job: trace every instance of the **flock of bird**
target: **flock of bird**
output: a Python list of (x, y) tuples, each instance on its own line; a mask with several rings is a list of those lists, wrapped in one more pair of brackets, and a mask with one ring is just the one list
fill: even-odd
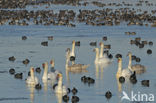
[[(42, 66), (44, 70), (42, 78), (42, 82), (45, 83), (51, 82), (49, 83), (51, 83), (55, 93), (57, 94), (61, 94), (63, 99), (63, 100), (67, 102), (69, 100), (68, 93), (70, 93), (70, 89), (63, 85), (63, 77), (61, 71), (55, 69), (55, 63), (53, 58), (50, 62), (51, 66), (50, 65), (50, 70), (48, 70), (49, 66), (48, 67), (48, 62), (43, 63)], [(124, 83), (125, 81), (130, 80), (130, 82), (134, 84), (135, 83), (137, 82), (136, 74), (140, 74), (145, 72), (146, 71), (146, 67), (144, 65), (138, 64), (132, 65), (132, 53), (130, 52), (129, 51), (127, 55), (129, 58), (129, 62), (127, 68), (124, 68), (123, 70), (122, 63), (122, 55), (120, 54), (116, 55), (116, 57), (118, 60), (118, 67), (116, 75), (117, 78), (120, 83)], [(68, 71), (75, 72), (81, 72), (86, 71), (86, 69), (91, 65), (87, 64), (76, 64), (75, 62), (76, 58), (75, 49), (75, 44), (77, 45), (81, 45), (78, 43), (76, 43), (73, 39), (72, 44), (72, 49), (68, 48), (66, 49), (66, 53), (65, 58), (66, 56), (66, 62), (65, 67)], [(96, 53), (94, 62), (96, 66), (97, 65), (108, 65), (112, 63), (113, 61), (111, 54), (109, 56), (108, 52), (104, 51), (104, 48), (105, 46), (103, 42), (99, 42), (100, 48), (95, 48), (92, 50)], [(34, 67), (30, 67), (30, 72), (28, 76), (25, 81), (27, 85), (31, 87), (35, 87), (37, 89), (41, 89), (40, 81), (39, 80), (37, 76), (36, 77), (34, 71), (35, 73)], [(87, 82), (91, 82), (94, 83), (94, 79), (84, 76), (82, 78), (81, 76), (81, 81), (86, 82), (86, 80), (91, 80)], [(110, 91), (107, 91), (105, 95), (107, 99), (111, 98), (112, 95)], [(12, 74), (14, 74), (15, 73), (15, 69), (11, 69), (8, 71)], [(144, 85), (149, 85), (149, 82), (145, 80), (144, 82), (143, 80)], [(80, 99), (76, 96), (72, 98), (78, 98), (73, 100), (77, 101)], [(74, 88), (75, 90), (72, 91), (78, 90), (75, 88)], [(42, 71), (38, 68), (39, 70), (37, 71)], [(86, 79), (86, 78), (90, 78), (91, 79)], [(16, 74), (15, 77), (16, 79), (16, 75), (19, 76)]]

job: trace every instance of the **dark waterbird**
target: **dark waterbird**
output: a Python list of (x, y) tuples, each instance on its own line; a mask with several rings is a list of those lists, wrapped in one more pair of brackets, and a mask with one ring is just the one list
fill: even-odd
[(147, 54), (152, 54), (152, 50), (150, 49), (148, 49), (147, 52)]
[(114, 57), (118, 58), (122, 58), (122, 55), (120, 54), (116, 54), (116, 56)]
[(48, 41), (45, 41), (40, 43), (42, 44), (40, 45), (44, 46), (48, 46)]
[(70, 61), (75, 61), (75, 56), (71, 56), (70, 59)]
[(73, 95), (77, 94), (78, 91), (74, 86), (72, 90)]
[(90, 42), (90, 46), (97, 46), (97, 42)]
[(112, 93), (109, 91), (108, 90), (105, 94), (105, 96), (108, 100), (109, 99), (112, 97)]
[(107, 41), (107, 37), (105, 35), (103, 38), (104, 41)]
[(142, 80), (141, 83), (143, 86), (148, 87), (150, 86), (150, 80)]
[(136, 60), (137, 57), (134, 55), (132, 55), (132, 60)]
[(68, 95), (64, 95), (62, 98), (64, 102), (68, 102), (70, 98), (69, 97)]
[(9, 71), (10, 74), (14, 74), (15, 73), (15, 69), (11, 68)]
[(53, 36), (48, 36), (48, 40), (53, 40)]
[(81, 80), (83, 83), (94, 84), (95, 82), (95, 80), (93, 78), (84, 76), (82, 78), (81, 76)]
[(35, 89), (40, 90), (42, 89), (42, 87), (40, 83), (35, 85)]
[(29, 64), (30, 60), (28, 59), (26, 59), (21, 62), (26, 65)]
[(9, 61), (15, 61), (17, 59), (13, 56), (11, 56), (10, 58), (9, 56)]
[(28, 38), (26, 36), (22, 36), (22, 40), (26, 40)]
[(75, 41), (75, 46), (80, 46), (80, 41)]
[(34, 70), (38, 73), (42, 72), (41, 71), (41, 69), (42, 68), (38, 67)]
[(134, 71), (132, 75), (131, 75), (129, 79), (131, 80), (129, 81), (133, 84), (136, 84), (137, 83), (136, 72)]
[(17, 73), (13, 76), (17, 79), (22, 79), (23, 77), (23, 73)]
[(137, 61), (135, 62), (140, 62), (142, 60), (138, 57), (137, 56), (135, 60)]
[(72, 96), (71, 101), (72, 103), (76, 103), (80, 101), (78, 100), (80, 100), (78, 96)]
[(149, 45), (152, 46), (153, 44), (152, 40), (151, 42), (150, 40)]
[(125, 79), (122, 75), (120, 78), (119, 76), (119, 81), (120, 83), (124, 83), (125, 81)]

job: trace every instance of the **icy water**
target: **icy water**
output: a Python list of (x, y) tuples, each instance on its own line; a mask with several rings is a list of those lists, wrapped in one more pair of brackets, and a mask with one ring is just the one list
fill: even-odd
[[(77, 24), (75, 28), (66, 27), (62, 26), (37, 26), (33, 25), (27, 26), (8, 26), (6, 25), (0, 26), (0, 83), (0, 102), (3, 103), (63, 103), (61, 95), (56, 95), (53, 90), (51, 84), (43, 84), (41, 78), (42, 78), (43, 68), (41, 74), (35, 73), (35, 74), (39, 79), (43, 89), (39, 90), (39, 91), (33, 88), (28, 87), (25, 82), (30, 66), (38, 67), (42, 67), (42, 62), (48, 62), (50, 67), (50, 60), (55, 58), (55, 68), (61, 71), (63, 75), (63, 82), (67, 87), (71, 88), (76, 87), (78, 91), (77, 95), (80, 99), (79, 103), (130, 103), (130, 101), (126, 100), (121, 101), (121, 97), (123, 96), (122, 91), (124, 91), (130, 96), (132, 91), (137, 94), (142, 94), (146, 93), (149, 97), (149, 94), (154, 94), (156, 97), (156, 81), (155, 77), (156, 69), (155, 70), (156, 65), (155, 63), (156, 57), (156, 48), (155, 44), (156, 40), (156, 30), (154, 27), (136, 26), (128, 26), (124, 24), (117, 26), (103, 26), (99, 27), (93, 26), (89, 26), (82, 24)], [(128, 57), (125, 57), (130, 50), (136, 56), (141, 58), (140, 64), (146, 65), (147, 71), (143, 74), (137, 76), (138, 83), (134, 85), (128, 82), (121, 85), (116, 78), (116, 74), (118, 66), (116, 57), (114, 56), (118, 53), (122, 54), (123, 58), (123, 68), (126, 68), (128, 64)], [(102, 66), (97, 66), (94, 64), (95, 54), (92, 50), (96, 47), (92, 47), (88, 44), (93, 41), (97, 41), (97, 48), (99, 43), (102, 39), (103, 36), (108, 36), (108, 41), (102, 41), (106, 44), (111, 44), (110, 52), (113, 56), (113, 63), (106, 67)], [(88, 72), (77, 73), (73, 73), (66, 71), (65, 66), (65, 52), (66, 48), (71, 48), (73, 40), (82, 42), (80, 47), (76, 47), (76, 63), (90, 64), (90, 67), (86, 69)], [(130, 40), (136, 37), (140, 37), (144, 40), (151, 41), (153, 42), (153, 46), (146, 45), (144, 48), (140, 49), (134, 45), (130, 45)], [(15, 68), (16, 72), (23, 72), (23, 80), (16, 79), (8, 72), (10, 68)], [(89, 76), (95, 79), (95, 83), (92, 85), (88, 85), (81, 82), (81, 76)], [(41, 41), (47, 41), (47, 36), (54, 36), (54, 40), (47, 42), (50, 44), (46, 47), (41, 45)], [(141, 80), (150, 80), (150, 87), (145, 87), (141, 85)], [(112, 92), (113, 97), (109, 100), (105, 99), (105, 94), (108, 90)], [(136, 36), (129, 36), (124, 34), (128, 31), (136, 32)], [(31, 61), (28, 65), (22, 64), (22, 61), (27, 58)], [(11, 62), (7, 59), (11, 56), (15, 56), (16, 60), (13, 62)], [(29, 38), (24, 41), (21, 40), (21, 36), (25, 35)], [(146, 54), (147, 49), (153, 50), (151, 55)], [(70, 98), (70, 103), (72, 94), (69, 94)], [(59, 10), (55, 7), (51, 9)], [(137, 64), (133, 60), (132, 64)], [(149, 102), (140, 102), (143, 103), (147, 103)], [(155, 101), (150, 103), (155, 103), (156, 99)]]

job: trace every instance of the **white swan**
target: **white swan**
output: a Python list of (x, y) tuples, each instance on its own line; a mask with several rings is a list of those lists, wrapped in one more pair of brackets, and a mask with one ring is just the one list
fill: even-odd
[(56, 81), (57, 77), (57, 74), (53, 72), (49, 72), (48, 74), (48, 62), (46, 62), (43, 64), (44, 70), (44, 74), (43, 72), (42, 80), (43, 82), (47, 82), (49, 80), (54, 81), (52, 82)]
[(130, 68), (123, 69), (122, 71), (122, 58), (118, 58), (118, 70), (116, 75), (119, 76), (124, 76), (122, 77), (129, 78), (130, 77), (132, 73), (129, 69)]
[(96, 52), (96, 57), (94, 63), (97, 64), (105, 63), (109, 64), (113, 61), (110, 59), (106, 56), (104, 56), (100, 58), (99, 55), (99, 48), (96, 48), (92, 51)]
[(146, 67), (140, 64), (138, 64), (132, 65), (132, 53), (130, 51), (127, 56), (129, 56), (129, 61), (128, 68), (132, 71), (136, 71), (137, 74), (140, 74), (145, 72), (146, 71)]
[(63, 78), (61, 73), (59, 73), (58, 76), (59, 77), (58, 84), (54, 89), (55, 93), (66, 95), (68, 92), (67, 91), (67, 87), (62, 84), (62, 80)]
[(74, 64), (70, 65), (69, 66), (70, 53), (70, 49), (68, 48), (66, 52), (66, 69), (68, 69), (70, 71), (82, 71), (89, 67), (91, 65), (87, 64), (89, 65), (79, 64), (75, 64), (75, 61)]
[(38, 80), (39, 79), (35, 76), (34, 75), (34, 68), (32, 67), (30, 67), (30, 73), (31, 77), (30, 75), (26, 80), (26, 84), (31, 85), (35, 85), (39, 83)]

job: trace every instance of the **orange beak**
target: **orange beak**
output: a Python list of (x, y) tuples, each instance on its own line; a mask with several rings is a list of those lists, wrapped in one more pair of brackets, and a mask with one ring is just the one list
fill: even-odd
[(100, 41), (99, 45), (100, 47), (102, 43)]
[(118, 59), (118, 64), (120, 61), (120, 59)]
[(50, 64), (53, 64), (53, 61), (51, 59)]

